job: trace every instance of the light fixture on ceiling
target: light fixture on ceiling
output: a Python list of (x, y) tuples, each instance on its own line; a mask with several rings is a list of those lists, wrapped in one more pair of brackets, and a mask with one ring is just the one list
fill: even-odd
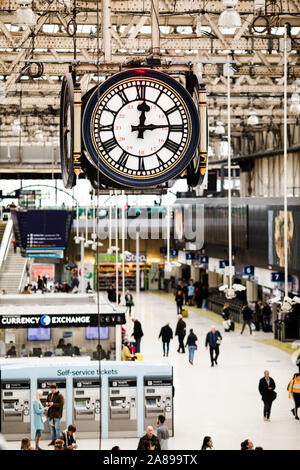
[(21, 26), (27, 26), (32, 27), (36, 25), (37, 23), (37, 17), (33, 11), (30, 5), (32, 4), (32, 0), (16, 0), (16, 3), (21, 7), (16, 10), (15, 17), (15, 23)]
[(257, 114), (257, 111), (253, 108), (252, 107), (249, 111), (249, 115), (247, 120), (247, 124), (250, 125), (257, 125), (259, 121)]
[(44, 138), (43, 131), (39, 128), (37, 128), (35, 132), (35, 139), (39, 142), (43, 142)]
[(236, 29), (241, 27), (241, 18), (239, 14), (239, 13), (233, 8), (237, 6), (238, 0), (222, 0), (222, 4), (225, 9), (220, 15), (218, 22), (218, 26), (221, 32), (225, 31), (229, 29), (235, 31)]
[(217, 121), (215, 131), (216, 134), (220, 135), (225, 134), (225, 129), (222, 121)]

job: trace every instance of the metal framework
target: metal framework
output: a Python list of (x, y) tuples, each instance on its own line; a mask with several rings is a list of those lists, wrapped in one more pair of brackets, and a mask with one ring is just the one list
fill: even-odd
[[(223, 72), (223, 66), (229, 55), (236, 68), (231, 84), (231, 107), (232, 141), (235, 151), (242, 152), (247, 138), (255, 133), (255, 138), (283, 124), (283, 54), (280, 48), (280, 40), (284, 34), (284, 25), (288, 22), (291, 48), (288, 58), (288, 94), (294, 92), (292, 82), (300, 76), (300, 0), (266, 0), (265, 10), (255, 10), (253, 0), (239, 0), (237, 7), (242, 19), (242, 26), (234, 32), (228, 31), (225, 35), (218, 27), (218, 18), (223, 9), (221, 0), (210, 1), (182, 0), (72, 0), (70, 8), (65, 7), (64, 0), (33, 0), (32, 8), (37, 16), (37, 24), (33, 28), (16, 25), (15, 13), (19, 6), (14, 0), (0, 0), (0, 107), (1, 121), (0, 140), (1, 144), (30, 145), (34, 142), (36, 128), (42, 128), (45, 139), (52, 143), (58, 134), (59, 104), (59, 94), (62, 76), (70, 70), (70, 66), (76, 71), (82, 90), (86, 91), (110, 74), (118, 71), (133, 61), (139, 63), (150, 57), (160, 58), (162, 69), (176, 75), (192, 68), (206, 82), (209, 114), (212, 125), (218, 118), (227, 123), (226, 78)], [(245, 125), (250, 104), (254, 104), (262, 124), (254, 131)], [(290, 134), (294, 134), (299, 122), (297, 116), (289, 116), (288, 123)], [(14, 134), (11, 128), (13, 120), (18, 118), (21, 122), (21, 132)], [(211, 142), (218, 141), (218, 137), (212, 133)], [(0, 168), (4, 165), (0, 152)], [(4, 88), (6, 96), (5, 100), (1, 92)], [(45, 165), (45, 160), (41, 159), (41, 164)]]

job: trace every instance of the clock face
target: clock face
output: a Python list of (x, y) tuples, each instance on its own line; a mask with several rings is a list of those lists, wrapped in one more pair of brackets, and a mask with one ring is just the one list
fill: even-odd
[(199, 120), (197, 111), (192, 99), (185, 89), (175, 80), (167, 75), (156, 71), (143, 69), (144, 70), (129, 70), (115, 75), (109, 79), (92, 94), (85, 108), (83, 119), (83, 137), (89, 160), (92, 164), (115, 182), (132, 187), (153, 186), (160, 184), (176, 176), (183, 171), (190, 161), (197, 146), (199, 135)]

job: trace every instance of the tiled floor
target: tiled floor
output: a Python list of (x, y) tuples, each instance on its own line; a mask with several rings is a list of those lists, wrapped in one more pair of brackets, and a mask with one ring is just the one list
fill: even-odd
[[(282, 449), (287, 450), (300, 449), (300, 421), (296, 421), (291, 415), (292, 401), (288, 399), (287, 385), (296, 369), (289, 355), (281, 350), (255, 341), (255, 339), (270, 338), (273, 335), (255, 331), (251, 337), (247, 328), (242, 337), (239, 331), (224, 333), (220, 326), (224, 338), (217, 366), (211, 369), (209, 353), (204, 346), (205, 337), (211, 326), (212, 322), (205, 317), (205, 311), (198, 309), (190, 309), (189, 316), (186, 320), (187, 328), (193, 328), (199, 340), (193, 367), (189, 364), (187, 355), (177, 353), (177, 338), (171, 342), (170, 356), (166, 359), (162, 354), (162, 343), (158, 339), (160, 328), (169, 321), (174, 332), (177, 319), (175, 304), (165, 296), (152, 293), (142, 293), (139, 300), (135, 297), (135, 315), (141, 321), (145, 335), (142, 340), (142, 350), (145, 362), (168, 361), (174, 366), (175, 406), (175, 437), (169, 440), (169, 449), (200, 449), (204, 435), (212, 436), (215, 449), (239, 449), (242, 441), (248, 438), (256, 445), (268, 450)], [(277, 384), (277, 399), (274, 403), (270, 422), (264, 422), (262, 415), (263, 404), (258, 391), (258, 382), (267, 368)], [(109, 449), (114, 445), (119, 445), (122, 450), (137, 448), (138, 439), (108, 439), (101, 442), (101, 449)], [(92, 439), (78, 440), (80, 449), (99, 449), (99, 441)], [(9, 449), (19, 449), (19, 442), (9, 442)], [(132, 331), (132, 321), (126, 327), (130, 335)], [(48, 441), (42, 441), (40, 445), (46, 449)]]

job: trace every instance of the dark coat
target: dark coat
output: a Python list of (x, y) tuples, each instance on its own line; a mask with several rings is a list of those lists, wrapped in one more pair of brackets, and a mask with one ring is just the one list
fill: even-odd
[[(206, 348), (208, 344), (212, 347), (214, 347), (213, 344), (212, 332), (211, 331), (207, 333), (205, 344), (205, 346)], [(215, 333), (217, 337), (218, 339), (218, 337), (222, 339), (222, 337), (219, 331), (217, 330), (216, 329)]]
[(267, 304), (266, 303), (263, 307), (262, 312), (263, 317), (267, 317), (269, 318), (271, 316), (272, 312), (270, 306)]
[[(64, 398), (62, 394), (58, 391), (54, 393), (52, 401), (53, 401), (53, 405), (49, 408), (48, 413), (48, 417), (53, 418), (62, 418), (63, 409), (64, 403)], [(51, 401), (51, 393), (49, 393), (46, 401), (49, 402)]]
[(126, 306), (131, 306), (133, 302), (133, 298), (132, 294), (126, 294), (125, 296)]
[(251, 321), (252, 319), (252, 312), (251, 310), (248, 306), (246, 307), (242, 310), (243, 321)]
[(175, 336), (183, 336), (183, 338), (186, 334), (186, 323), (182, 320), (184, 319), (180, 319), (178, 322), (176, 327)]
[(151, 444), (154, 445), (155, 445), (155, 450), (161, 450), (159, 441), (157, 437), (153, 434), (152, 438), (149, 438), (146, 433), (141, 439), (140, 437), (140, 439), (137, 450), (146, 450), (146, 447), (149, 442), (153, 443)]
[(141, 323), (137, 320), (135, 320), (134, 323), (134, 328), (132, 336), (134, 336), (135, 339), (138, 339), (142, 337), (143, 335), (143, 333)]
[(163, 342), (170, 342), (170, 341), (173, 337), (173, 332), (169, 325), (164, 325), (166, 326), (162, 327), (159, 335), (159, 339), (161, 337)]
[(179, 294), (177, 293), (175, 300), (177, 304), (182, 306), (184, 301), (184, 297), (183, 293), (181, 294)]
[(270, 387), (273, 389), (271, 390), (268, 389), (268, 385), (266, 380), (265, 377), (264, 377), (260, 379), (259, 386), (259, 393), (261, 394), (263, 402), (264, 401), (270, 402), (272, 401), (276, 398), (276, 394), (274, 391), (274, 390), (276, 387), (274, 380), (270, 377), (269, 376), (270, 382)]
[(197, 336), (193, 333), (190, 333), (187, 338), (186, 345), (191, 346), (197, 346), (196, 343), (197, 339), (198, 340)]
[(223, 312), (222, 314), (223, 318), (225, 321), (229, 319), (230, 318), (230, 314), (229, 309), (228, 307), (224, 308), (223, 307)]

